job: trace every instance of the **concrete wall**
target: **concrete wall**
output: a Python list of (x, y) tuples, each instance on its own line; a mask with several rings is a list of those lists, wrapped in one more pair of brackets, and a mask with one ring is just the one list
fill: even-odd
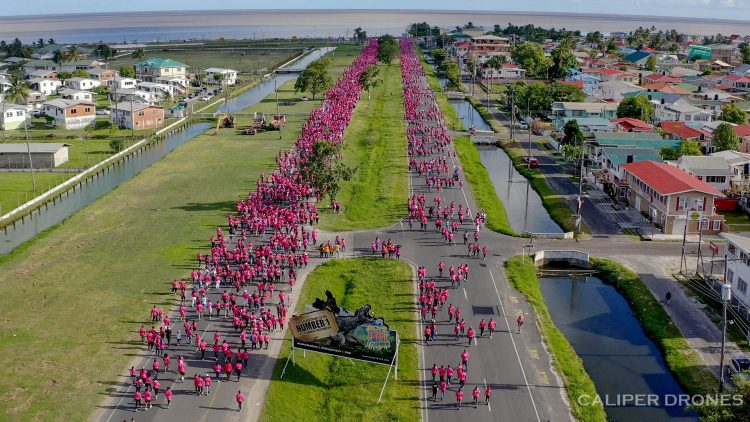
[(569, 250), (545, 250), (534, 253), (534, 261), (536, 266), (543, 266), (551, 263), (560, 264), (565, 264), (581, 268), (592, 268), (589, 259), (589, 254), (584, 252)]

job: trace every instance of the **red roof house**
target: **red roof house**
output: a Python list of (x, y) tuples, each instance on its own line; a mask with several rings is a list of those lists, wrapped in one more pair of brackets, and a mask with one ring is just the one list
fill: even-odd
[(615, 125), (616, 131), (627, 132), (652, 132), (655, 127), (641, 120), (633, 118), (618, 118), (609, 120)]
[(687, 126), (685, 122), (675, 121), (663, 121), (659, 123), (659, 128), (663, 130), (667, 134), (670, 139), (676, 140), (695, 139), (699, 141), (703, 141), (707, 140), (706, 132), (701, 131)]

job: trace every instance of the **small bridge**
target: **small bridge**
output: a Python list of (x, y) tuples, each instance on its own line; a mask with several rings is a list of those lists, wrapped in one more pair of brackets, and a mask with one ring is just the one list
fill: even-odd
[(534, 262), (537, 267), (545, 267), (550, 265), (563, 267), (573, 267), (576, 269), (591, 271), (592, 265), (591, 265), (588, 253), (571, 250), (543, 250), (534, 254)]
[(449, 100), (463, 100), (466, 98), (466, 94), (462, 93), (464, 92), (446, 91), (448, 92), (444, 92), (444, 93)]

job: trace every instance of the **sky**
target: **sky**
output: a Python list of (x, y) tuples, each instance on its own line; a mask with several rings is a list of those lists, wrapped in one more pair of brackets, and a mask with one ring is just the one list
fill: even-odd
[(179, 4), (179, 10), (262, 9), (386, 9), (473, 10), (588, 13), (625, 14), (730, 19), (750, 21), (750, 0), (529, 0), (525, 1), (493, 0), (387, 0), (360, 0), (356, 2), (336, 0), (277, 0), (273, 2), (264, 2), (260, 5), (258, 0), (181, 0), (177, 2), (162, 2), (150, 0), (133, 0), (123, 1), (101, 0), (75, 0), (71, 1), (49, 0), (1, 0), (0, 16), (82, 13), (134, 11), (154, 11), (169, 10), (171, 6)]

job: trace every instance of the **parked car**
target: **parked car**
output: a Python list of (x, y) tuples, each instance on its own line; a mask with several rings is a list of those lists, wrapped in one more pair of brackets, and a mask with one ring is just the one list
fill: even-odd
[(525, 130), (529, 129), (529, 127), (527, 123), (522, 121), (522, 122), (519, 123), (519, 127), (521, 130)]
[(524, 162), (528, 164), (530, 168), (538, 168), (539, 166), (539, 162), (537, 158), (529, 156), (525, 156), (524, 158)]
[(31, 111), (31, 116), (35, 118), (39, 117), (43, 117), (45, 114), (42, 110), (38, 110), (36, 109)]
[(205, 95), (200, 98), (201, 101), (208, 101), (212, 98), (214, 98), (210, 95)]
[(107, 109), (97, 109), (96, 111), (96, 115), (105, 116), (110, 115), (110, 111)]
[(730, 361), (727, 370), (730, 375), (739, 374), (745, 379), (750, 380), (750, 359), (744, 356), (734, 356)]

